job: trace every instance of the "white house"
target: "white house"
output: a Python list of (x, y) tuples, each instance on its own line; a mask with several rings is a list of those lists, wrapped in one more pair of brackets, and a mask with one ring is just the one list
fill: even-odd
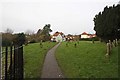
[(92, 38), (97, 36), (94, 34), (89, 34), (85, 32), (84, 31), (81, 35), (81, 38)]
[(89, 38), (88, 34), (85, 32), (84, 32), (81, 34), (81, 38)]
[(51, 39), (51, 41), (58, 42), (66, 41), (65, 35), (61, 32), (58, 32), (54, 33)]

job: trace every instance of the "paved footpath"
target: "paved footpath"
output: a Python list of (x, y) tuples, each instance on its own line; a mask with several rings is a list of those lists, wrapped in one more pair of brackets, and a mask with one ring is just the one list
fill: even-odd
[(59, 43), (47, 52), (43, 66), (41, 78), (64, 78), (64, 77), (60, 69), (60, 68), (57, 63), (55, 56), (55, 52), (56, 48), (61, 44)]

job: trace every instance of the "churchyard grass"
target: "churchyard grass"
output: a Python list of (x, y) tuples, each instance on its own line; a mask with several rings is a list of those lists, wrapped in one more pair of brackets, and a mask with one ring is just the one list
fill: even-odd
[(43, 44), (42, 42), (43, 46), (41, 49), (40, 43), (28, 44), (28, 45), (24, 47), (24, 77), (25, 79), (30, 78), (40, 78), (41, 74), (41, 71), (42, 69), (45, 56), (48, 50), (52, 48), (56, 43), (52, 42), (43, 42)]
[[(92, 42), (88, 41), (80, 41), (78, 42), (63, 42), (61, 44), (56, 51), (55, 56), (56, 54), (56, 58), (61, 69), (66, 78), (117, 78), (118, 76), (118, 47), (114, 47), (112, 50), (111, 54), (109, 58), (105, 56), (106, 52), (106, 44), (104, 43), (102, 43), (98, 41), (93, 44)], [(77, 44), (75, 48), (75, 43)], [(66, 44), (66, 43), (67, 43), (67, 47)]]

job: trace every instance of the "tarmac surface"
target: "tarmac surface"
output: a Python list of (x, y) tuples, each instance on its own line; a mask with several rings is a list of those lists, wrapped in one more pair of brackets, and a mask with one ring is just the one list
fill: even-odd
[(43, 66), (41, 78), (64, 78), (64, 77), (60, 69), (60, 68), (57, 63), (55, 56), (55, 51), (60, 44), (59, 42), (57, 45), (56, 45), (51, 49), (47, 52)]

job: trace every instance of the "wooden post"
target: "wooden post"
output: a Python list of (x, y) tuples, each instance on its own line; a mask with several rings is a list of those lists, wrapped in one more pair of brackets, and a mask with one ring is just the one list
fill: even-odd
[(12, 70), (13, 72), (12, 68), (13, 70), (12, 65), (13, 67), (12, 58), (12, 45), (10, 48), (10, 65), (9, 69), (10, 79), (12, 79), (12, 73), (13, 75)]
[(21, 44), (18, 49), (18, 79), (23, 80), (23, 46)]
[(68, 47), (68, 43), (66, 43), (66, 47)]
[(18, 78), (18, 72), (19, 74), (18, 69), (18, 48), (17, 50), (18, 46), (19, 45), (15, 45), (14, 48), (14, 79)]
[(6, 50), (5, 54), (6, 52), (5, 57), (5, 80), (8, 80), (7, 70), (8, 64), (8, 48), (7, 46), (5, 52)]
[(94, 36), (92, 39), (92, 43), (94, 44)]
[(13, 66), (13, 79), (15, 79), (15, 66), (16, 68), (15, 64), (16, 62), (15, 61), (16, 57), (14, 56), (16, 56), (15, 51), (16, 53), (15, 47), (14, 45), (14, 54), (13, 61), (14, 59)]
[(77, 45), (77, 44), (75, 43), (74, 45), (76, 49)]
[(43, 48), (42, 39), (40, 42), (40, 47)]
[(2, 55), (1, 57), (2, 51), (2, 47), (0, 42), (0, 78), (0, 80), (2, 76), (1, 75), (2, 75), (1, 72), (2, 68), (1, 65), (1, 61)]

